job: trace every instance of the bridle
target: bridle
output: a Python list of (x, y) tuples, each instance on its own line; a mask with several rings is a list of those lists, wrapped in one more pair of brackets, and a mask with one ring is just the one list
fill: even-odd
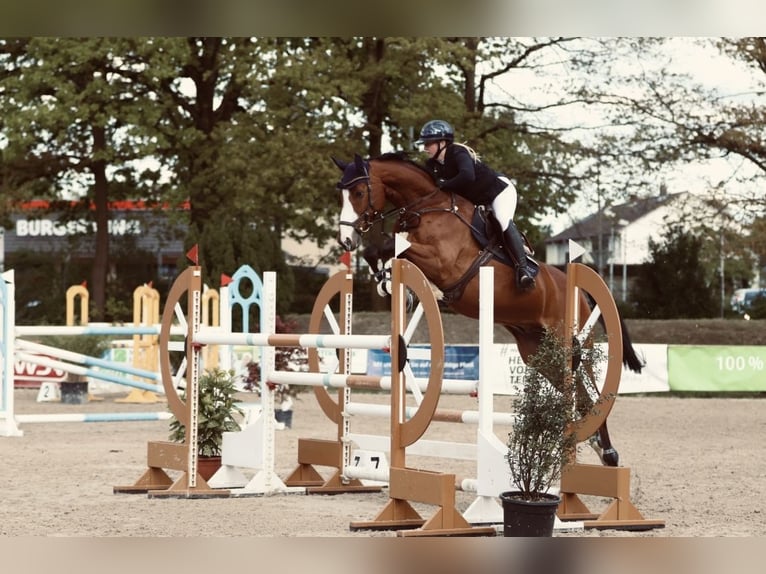
[(450, 194), (450, 207), (434, 207), (417, 210), (412, 209), (440, 192), (438, 188), (426, 195), (418, 198), (409, 204), (401, 207), (395, 207), (387, 211), (378, 210), (373, 206), (371, 180), (366, 162), (363, 167), (364, 173), (346, 182), (342, 181), (335, 186), (339, 189), (351, 189), (357, 182), (365, 181), (367, 196), (367, 207), (354, 222), (340, 220), (339, 225), (349, 226), (360, 235), (364, 235), (378, 222), (383, 221), (393, 216), (398, 217), (400, 230), (403, 231), (417, 227), (423, 214), (433, 212), (440, 212), (453, 213), (471, 228), (470, 222), (465, 220), (458, 212), (458, 208), (454, 194)]
[(345, 182), (341, 180), (336, 186), (339, 189), (351, 190), (357, 182), (364, 181), (366, 186), (367, 198), (367, 206), (360, 216), (356, 220), (352, 222), (341, 220), (338, 225), (350, 226), (357, 233), (362, 235), (368, 232), (376, 222), (385, 219), (385, 215), (374, 207), (372, 200), (372, 190), (368, 168), (366, 162), (363, 168), (364, 174)]

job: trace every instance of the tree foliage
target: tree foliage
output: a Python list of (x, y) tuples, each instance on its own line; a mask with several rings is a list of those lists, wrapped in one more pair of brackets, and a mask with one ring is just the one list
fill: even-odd
[[(664, 72), (671, 40), (645, 38), (339, 37), (302, 38), (150, 37), (142, 38), (24, 38), (0, 40), (0, 142), (4, 216), (20, 199), (81, 197), (72, 212), (92, 213), (97, 225), (97, 248), (91, 279), (97, 311), (105, 310), (110, 246), (106, 229), (110, 201), (126, 198), (174, 207), (189, 206), (172, 217), (188, 218), (187, 248), (198, 243), (206, 284), (217, 285), (218, 277), (248, 262), (259, 272), (276, 269), (280, 274), (280, 310), (287, 310), (295, 287), (281, 245), (282, 237), (314, 241), (327, 249), (327, 261), (337, 258), (334, 186), (338, 173), (329, 156), (378, 155), (387, 148), (410, 149), (420, 126), (431, 118), (445, 118), (455, 126), (458, 140), (473, 146), (488, 164), (512, 178), (519, 192), (517, 223), (536, 243), (547, 233), (540, 221), (567, 211), (575, 200), (585, 198), (600, 208), (631, 193), (648, 194), (676, 162), (739, 156), (751, 169), (740, 169), (725, 182), (710, 182), (720, 196), (766, 206), (761, 196), (732, 195), (732, 184), (764, 175), (763, 106), (741, 95), (716, 92), (682, 74)], [(715, 39), (716, 45), (733, 63), (764, 73), (763, 39)]]
[(705, 267), (701, 259), (703, 240), (678, 225), (670, 226), (665, 235), (658, 241), (650, 240), (650, 260), (639, 268), (632, 291), (632, 299), (635, 303), (637, 317), (655, 319), (686, 318), (701, 318), (715, 316), (717, 308), (714, 296), (714, 287), (708, 279)]

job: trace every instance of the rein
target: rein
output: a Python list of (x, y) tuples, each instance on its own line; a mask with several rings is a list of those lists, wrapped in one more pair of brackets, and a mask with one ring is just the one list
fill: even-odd
[(365, 170), (365, 174), (343, 185), (347, 186), (364, 179), (367, 191), (368, 205), (364, 212), (353, 222), (340, 221), (340, 225), (351, 226), (357, 233), (364, 234), (368, 232), (375, 223), (384, 221), (396, 215), (402, 231), (415, 228), (419, 225), (423, 214), (437, 212), (452, 213), (466, 225), (472, 227), (471, 223), (459, 214), (454, 193), (450, 193), (450, 207), (429, 207), (419, 210), (414, 209), (417, 205), (426, 201), (439, 193), (438, 188), (426, 195), (418, 198), (409, 204), (401, 207), (396, 207), (386, 211), (380, 211), (374, 208), (372, 201), (372, 189), (369, 175)]

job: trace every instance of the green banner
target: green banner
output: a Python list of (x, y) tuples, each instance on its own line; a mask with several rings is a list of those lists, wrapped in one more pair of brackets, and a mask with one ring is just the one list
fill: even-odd
[(668, 380), (671, 391), (766, 391), (766, 346), (681, 346), (673, 345), (668, 347)]

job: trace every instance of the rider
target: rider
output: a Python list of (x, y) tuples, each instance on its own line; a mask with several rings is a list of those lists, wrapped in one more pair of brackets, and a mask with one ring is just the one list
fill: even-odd
[(518, 285), (524, 290), (534, 286), (535, 280), (529, 269), (521, 235), (513, 222), (517, 201), (517, 193), (515, 187), (507, 177), (496, 172), (481, 161), (475, 151), (463, 144), (454, 143), (454, 130), (448, 122), (439, 119), (427, 122), (420, 131), (419, 138), (415, 143), (423, 146), (429, 157), (426, 161), (426, 167), (432, 172), (439, 187), (463, 196), (477, 205), (491, 205), (497, 222), (502, 232), (504, 246), (516, 265)]

